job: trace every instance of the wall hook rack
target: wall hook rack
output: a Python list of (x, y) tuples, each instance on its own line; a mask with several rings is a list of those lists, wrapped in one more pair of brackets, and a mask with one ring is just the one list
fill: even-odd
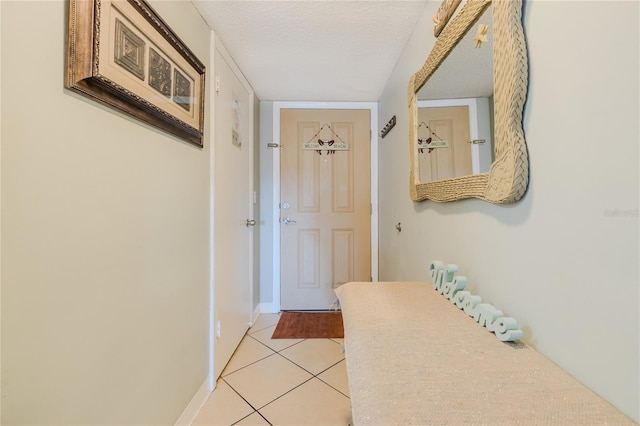
[(385, 126), (381, 131), (380, 134), (381, 138), (384, 138), (387, 134), (396, 124), (396, 116), (394, 115), (388, 122)]

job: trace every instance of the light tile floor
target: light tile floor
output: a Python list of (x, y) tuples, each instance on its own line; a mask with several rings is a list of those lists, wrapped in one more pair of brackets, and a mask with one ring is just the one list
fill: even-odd
[(216, 387), (192, 424), (199, 425), (350, 425), (350, 402), (342, 339), (271, 339), (279, 318), (279, 314), (264, 314), (259, 316), (255, 324), (246, 334), (218, 380)]

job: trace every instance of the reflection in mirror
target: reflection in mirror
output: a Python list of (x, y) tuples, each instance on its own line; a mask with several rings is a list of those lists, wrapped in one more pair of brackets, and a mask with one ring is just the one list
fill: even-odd
[(489, 172), (494, 157), (493, 142), (493, 97), (479, 97), (477, 98), (451, 99), (427, 101), (418, 101), (417, 153), (419, 176), (420, 182), (429, 182), (475, 174)]
[[(417, 138), (417, 172), (420, 182), (431, 182), (468, 175), (488, 172), (493, 159), (493, 57), (492, 8), (490, 5), (445, 60), (417, 93), (418, 121)], [(478, 44), (475, 38), (481, 25), (485, 25), (487, 29), (484, 42)]]
[(528, 67), (526, 48), (521, 20), (522, 0), (466, 0), (463, 6), (443, 30), (422, 67), (411, 78), (409, 84), (409, 107), (411, 163), (410, 187), (412, 200), (452, 201), (473, 197), (496, 203), (508, 203), (518, 201), (524, 194), (528, 184), (528, 159), (522, 124), (522, 114), (527, 91)]

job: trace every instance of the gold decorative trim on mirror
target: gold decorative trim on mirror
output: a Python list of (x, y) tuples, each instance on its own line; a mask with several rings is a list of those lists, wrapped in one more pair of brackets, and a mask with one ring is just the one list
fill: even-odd
[[(510, 203), (518, 201), (525, 193), (528, 183), (528, 158), (522, 123), (522, 114), (527, 92), (528, 76), (527, 52), (521, 20), (522, 0), (467, 0), (457, 16), (452, 19), (441, 33), (423, 67), (410, 78), (409, 86), (410, 156), (411, 160), (410, 191), (412, 200), (419, 201), (428, 199), (441, 202), (453, 201), (468, 198), (478, 198), (493, 203)], [(459, 42), (491, 4), (493, 4), (493, 30), (494, 131), (494, 160), (488, 172), (425, 183), (420, 182), (417, 166), (417, 136), (418, 122), (417, 93)]]

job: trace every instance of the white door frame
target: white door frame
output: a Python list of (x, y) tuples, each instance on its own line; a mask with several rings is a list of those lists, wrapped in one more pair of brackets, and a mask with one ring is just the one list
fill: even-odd
[[(280, 141), (280, 109), (361, 109), (370, 111), (371, 143), (371, 203), (372, 207), (371, 218), (371, 277), (374, 282), (378, 280), (378, 131), (378, 104), (374, 102), (273, 102), (273, 141)], [(273, 161), (273, 234), (273, 298), (272, 311), (280, 312), (281, 282), (280, 241), (280, 183), (281, 179), (280, 172), (280, 159), (279, 150), (274, 150)]]

